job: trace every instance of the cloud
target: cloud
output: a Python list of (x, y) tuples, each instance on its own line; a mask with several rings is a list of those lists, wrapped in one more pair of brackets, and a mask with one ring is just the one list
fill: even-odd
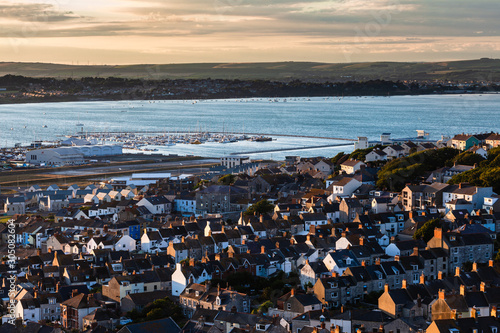
[(0, 2), (0, 20), (5, 19), (20, 21), (31, 22), (35, 21), (40, 22), (57, 22), (80, 19), (84, 17), (77, 15), (71, 11), (64, 11), (56, 10), (53, 5), (45, 3), (16, 3)]

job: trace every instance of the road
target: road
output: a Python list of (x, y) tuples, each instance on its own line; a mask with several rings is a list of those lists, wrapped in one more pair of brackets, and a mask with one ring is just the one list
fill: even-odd
[(71, 170), (53, 171), (46, 174), (69, 176), (80, 176), (121, 172), (125, 172), (130, 171), (131, 173), (145, 169), (153, 168), (158, 169), (176, 171), (181, 169), (185, 172), (187, 168), (199, 169), (199, 166), (210, 164), (219, 163), (219, 159), (202, 159), (198, 160), (188, 160), (180, 162), (163, 162), (147, 164), (126, 164), (103, 166), (92, 168)]

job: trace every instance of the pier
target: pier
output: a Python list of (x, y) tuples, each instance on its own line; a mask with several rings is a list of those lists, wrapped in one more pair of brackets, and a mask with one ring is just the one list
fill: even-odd
[(265, 153), (269, 153), (287, 151), (304, 150), (311, 149), (328, 148), (335, 147), (350, 146), (353, 144), (332, 144), (328, 145), (313, 146), (301, 147), (281, 148), (265, 150), (253, 151), (231, 153), (228, 155), (245, 155), (250, 154)]

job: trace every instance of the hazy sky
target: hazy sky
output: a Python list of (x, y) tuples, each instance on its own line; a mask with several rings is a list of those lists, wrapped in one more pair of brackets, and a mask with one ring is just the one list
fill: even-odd
[(27, 61), (84, 64), (120, 64), (145, 63), (286, 61), (308, 61), (337, 62), (389, 60), (394, 61), (426, 61), (479, 58), (484, 57), (500, 58), (499, 0), (337, 0), (323, 1), (265, 0), (21, 0), (0, 0), (0, 61)]

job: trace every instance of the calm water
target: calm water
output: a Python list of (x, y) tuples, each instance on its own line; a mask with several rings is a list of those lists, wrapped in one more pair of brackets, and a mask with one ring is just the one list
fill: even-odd
[[(60, 140), (62, 135), (74, 134), (77, 130), (76, 123), (83, 123), (86, 131), (139, 131), (143, 130), (165, 132), (179, 130), (194, 131), (200, 128), (204, 131), (253, 132), (272, 134), (291, 134), (351, 138), (366, 136), (376, 140), (382, 132), (390, 132), (394, 138), (413, 137), (419, 129), (429, 132), (431, 138), (439, 139), (441, 135), (451, 135), (464, 132), (500, 131), (500, 95), (445, 95), (441, 96), (410, 96), (363, 98), (347, 97), (342, 99), (334, 98), (294, 98), (271, 103), (268, 98), (235, 100), (179, 101), (154, 101), (81, 102), (4, 105), (0, 105), (0, 147), (12, 146), (16, 143), (28, 144), (34, 140)], [(217, 156), (231, 153), (289, 147), (305, 147), (339, 142), (301, 138), (277, 137), (276, 141), (263, 143), (243, 142), (225, 144), (209, 143), (201, 145), (178, 145), (160, 149), (165, 153)], [(341, 151), (352, 151), (351, 147), (341, 147), (258, 154), (250, 155), (256, 158), (266, 157), (281, 158), (286, 155), (317, 156), (329, 156)]]

